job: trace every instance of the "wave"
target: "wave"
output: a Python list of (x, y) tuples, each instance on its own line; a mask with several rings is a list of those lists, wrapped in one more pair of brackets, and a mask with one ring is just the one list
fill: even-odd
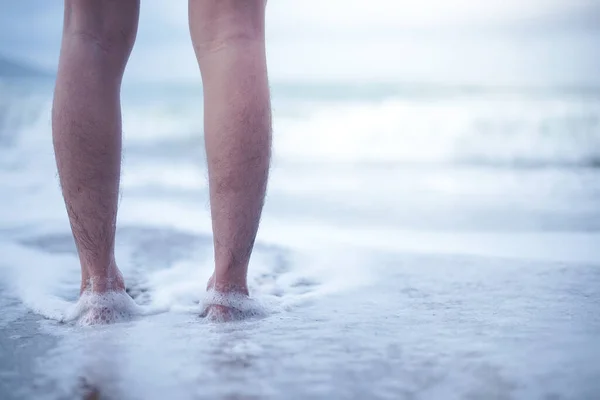
[(600, 164), (600, 101), (580, 100), (541, 100), (468, 98), (460, 100), (421, 101), (397, 99), (376, 103), (330, 104), (317, 108), (301, 116), (278, 118), (275, 125), (276, 143), (275, 154), (280, 161), (397, 164), (456, 164), (531, 167), (547, 166), (596, 167)]
[[(449, 97), (444, 95), (423, 97), (399, 96), (380, 99), (365, 98), (361, 100), (328, 96), (302, 97), (284, 92), (276, 92), (274, 96), (274, 156), (277, 163), (326, 163), (446, 165), (462, 165), (531, 168), (545, 167), (594, 168), (600, 166), (600, 98), (559, 92), (540, 97), (511, 92), (490, 94), (481, 92)], [(129, 96), (124, 99), (123, 124), (125, 152), (134, 157), (202, 160), (203, 115), (200, 95), (173, 91), (156, 98), (149, 96)], [(0, 149), (24, 149), (28, 152), (49, 152), (50, 99), (34, 91), (12, 89), (0, 102)]]

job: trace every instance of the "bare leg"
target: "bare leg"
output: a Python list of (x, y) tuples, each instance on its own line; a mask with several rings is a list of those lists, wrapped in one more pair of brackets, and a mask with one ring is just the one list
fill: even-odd
[(120, 86), (126, 63), (135, 40), (139, 10), (139, 0), (65, 0), (65, 15), (59, 67), (52, 116), (53, 140), (62, 190), (81, 265), (82, 280), (81, 291), (103, 292), (124, 289), (124, 283), (116, 264), (114, 254), (115, 230), (120, 176), (121, 144)]
[(208, 286), (219, 292), (248, 294), (246, 277), (248, 264), (256, 236), (265, 196), (269, 166), (271, 141), (271, 115), (266, 63), (264, 30), (265, 0), (189, 0), (190, 30), (204, 85), (205, 142), (208, 162), (210, 197), (215, 256), (215, 270)]

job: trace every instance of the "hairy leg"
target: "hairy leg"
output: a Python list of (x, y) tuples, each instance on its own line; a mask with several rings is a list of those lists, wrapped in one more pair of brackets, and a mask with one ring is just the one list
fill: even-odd
[(215, 270), (208, 286), (219, 292), (232, 292), (248, 294), (246, 277), (248, 265), (258, 228), (266, 190), (271, 148), (271, 115), (265, 51), (264, 23), (265, 15), (265, 0), (189, 0), (190, 31), (203, 82), (204, 92), (205, 140), (208, 163), (210, 196), (215, 258)]
[(124, 289), (122, 277), (115, 263), (114, 248), (121, 159), (121, 129), (120, 86), (125, 67), (135, 39), (139, 10), (139, 0), (65, 0), (65, 14), (58, 75), (55, 90), (52, 117), (53, 141), (61, 186), (81, 265), (82, 277), (82, 291), (88, 289), (94, 292), (101, 292)]

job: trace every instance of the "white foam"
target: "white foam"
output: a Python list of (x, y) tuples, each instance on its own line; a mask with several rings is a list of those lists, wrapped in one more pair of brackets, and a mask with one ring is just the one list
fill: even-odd
[(0, 265), (2, 276), (5, 280), (6, 288), (15, 296), (20, 299), (25, 306), (34, 312), (47, 318), (59, 320), (64, 317), (64, 310), (71, 304), (62, 297), (69, 294), (62, 290), (66, 286), (76, 287), (79, 274), (76, 264), (73, 264), (73, 257), (62, 255), (50, 255), (13, 244), (0, 242), (0, 252), (3, 256)]
[[(212, 252), (201, 257), (196, 256), (189, 260), (177, 262), (168, 268), (159, 269), (148, 273), (144, 280), (151, 295), (151, 306), (177, 313), (188, 313), (196, 315), (200, 315), (205, 313), (207, 305), (215, 304), (237, 309), (245, 316), (262, 316), (280, 312), (283, 308), (290, 307), (300, 299), (306, 296), (305, 292), (299, 292), (295, 287), (298, 281), (306, 280), (307, 274), (295, 265), (286, 266), (286, 270), (281, 273), (276, 272), (281, 261), (277, 258), (278, 254), (272, 254), (257, 248), (254, 253), (249, 267), (248, 284), (251, 298), (239, 295), (231, 295), (223, 296), (211, 291), (206, 292), (206, 284), (213, 271), (214, 261)], [(293, 263), (292, 259), (285, 262)]]
[[(154, 304), (142, 307), (136, 304), (132, 298), (124, 292), (111, 292), (101, 296), (85, 291), (76, 302), (68, 301), (78, 295), (80, 284), (80, 273), (78, 260), (74, 255), (64, 254), (52, 254), (9, 243), (0, 242), (0, 253), (4, 255), (0, 263), (0, 277), (9, 293), (19, 299), (26, 308), (22, 312), (29, 310), (48, 319), (59, 321), (76, 321), (81, 325), (87, 325), (103, 321), (108, 322), (116, 322), (125, 320), (135, 315), (148, 315), (167, 311), (164, 307)], [(2, 315), (0, 320), (5, 320), (10, 317)]]
[(104, 293), (94, 293), (90, 291), (84, 291), (75, 305), (70, 308), (65, 314), (64, 321), (69, 322), (76, 321), (77, 325), (84, 326), (121, 322), (129, 320), (134, 316), (144, 314), (142, 308), (136, 304), (130, 296), (124, 291), (111, 291)]
[[(208, 290), (203, 301), (201, 314), (210, 320), (236, 320), (254, 317), (265, 317), (268, 313), (266, 307), (256, 300), (249, 297), (243, 294), (234, 292), (226, 293), (218, 292), (214, 290)], [(221, 306), (216, 308), (212, 306)]]
[(167, 309), (174, 312), (195, 313), (199, 313), (200, 310), (198, 305), (201, 295), (205, 289), (207, 280), (211, 273), (209, 268), (204, 267), (202, 262), (183, 261), (176, 263), (169, 268), (163, 268), (150, 272), (146, 278), (146, 282), (148, 289), (152, 294), (152, 304), (156, 307)]

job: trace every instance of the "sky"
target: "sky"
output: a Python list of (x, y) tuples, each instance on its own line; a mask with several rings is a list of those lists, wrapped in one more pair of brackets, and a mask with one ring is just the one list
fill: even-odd
[[(269, 0), (267, 8), (267, 48), (271, 81), (378, 83), (392, 82), (403, 83), (548, 86), (553, 85), (600, 85), (600, 0), (350, 0)], [(198, 80), (199, 76), (188, 32), (186, 0), (142, 0), (138, 38), (128, 66), (126, 80), (141, 82)], [(0, 0), (0, 54), (32, 63), (52, 71), (57, 66), (62, 20), (62, 2), (54, 0)]]

